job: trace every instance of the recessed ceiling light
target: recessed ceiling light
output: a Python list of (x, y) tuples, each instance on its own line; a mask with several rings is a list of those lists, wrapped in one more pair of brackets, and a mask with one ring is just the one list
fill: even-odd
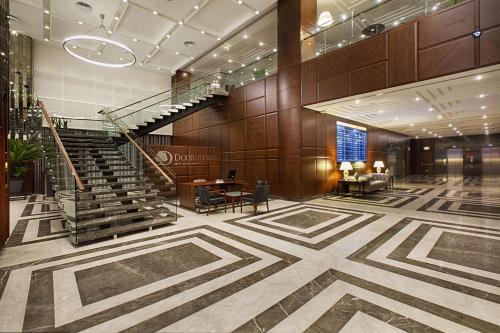
[(428, 134), (432, 134), (432, 131), (428, 131)]
[(262, 57), (258, 56), (257, 55), (256, 60), (260, 60), (261, 58)]
[(416, 101), (420, 101), (420, 97), (416, 97), (415, 100)]
[(103, 53), (100, 51), (98, 51), (97, 54), (100, 55)]
[(441, 134), (440, 136), (439, 134), (439, 138), (442, 138)]
[(242, 0), (238, 0), (237, 3), (241, 5), (243, 2)]
[(438, 115), (438, 119), (442, 119), (444, 117), (442, 115)]
[(262, 46), (260, 47), (264, 46), (264, 44), (261, 40), (261, 42), (259, 42), (259, 46)]
[(393, 26), (397, 26), (401, 23), (399, 21), (395, 21), (393, 24)]
[(193, 72), (194, 70), (194, 68), (190, 68), (190, 71)]
[(46, 30), (50, 29), (50, 26), (49, 25), (45, 25), (44, 27)]
[(254, 13), (257, 15), (260, 14), (260, 11), (257, 10), (256, 9)]
[(489, 123), (484, 123), (485, 126), (489, 125), (487, 124)]
[(460, 133), (459, 136), (462, 136), (462, 133)]
[(178, 23), (179, 25), (183, 25), (183, 21), (179, 21)]
[(213, 53), (215, 54), (211, 55), (215, 58), (216, 56), (217, 58), (217, 54)]
[(338, 43), (337, 45), (340, 49), (342, 47), (342, 43)]
[(50, 11), (47, 9), (45, 9), (44, 12), (46, 14), (50, 14)]
[(342, 14), (341, 17), (342, 20), (345, 20), (349, 17), (345, 14)]
[(448, 127), (452, 127), (453, 125), (452, 124), (448, 124)]
[(166, 36), (167, 39), (170, 39), (171, 37), (170, 33), (169, 35), (168, 33)]
[(176, 50), (175, 54), (178, 55), (181, 53), (177, 51)]
[(383, 110), (379, 110), (378, 113), (381, 114), (383, 113)]
[(197, 6), (196, 4), (193, 8), (196, 10), (200, 9), (199, 8), (198, 4)]
[(486, 106), (481, 106), (481, 109), (486, 109)]
[(241, 64), (241, 67), (245, 67), (246, 65), (245, 64)]
[(360, 102), (360, 100), (358, 99), (354, 101), (356, 102), (354, 103), (359, 104)]
[(158, 15), (158, 11), (154, 10), (153, 9), (153, 14), (156, 15)]
[(127, 0), (122, 0), (123, 3), (127, 3), (129, 1)]
[(479, 98), (483, 98), (486, 96), (483, 94), (481, 94), (480, 93)]
[(120, 57), (119, 60), (122, 61), (125, 59), (122, 57)]
[(435, 4), (432, 8), (433, 11), (437, 10), (438, 8), (437, 4), (436, 6)]
[(84, 23), (82, 21), (78, 21), (78, 24), (82, 25)]
[(159, 45), (155, 45), (155, 46), (158, 50), (160, 47)]
[(478, 75), (474, 78), (477, 80), (481, 80), (483, 78), (482, 75)]
[(103, 42), (100, 44), (105, 45), (106, 45), (106, 42)]
[(414, 138), (418, 139), (420, 137), (417, 136)]
[(114, 17), (115, 20), (119, 20), (120, 18), (117, 16)]
[(244, 34), (243, 37), (245, 39), (249, 38), (248, 37), (248, 35)]
[(435, 133), (434, 134), (435, 137), (439, 135)]
[(231, 74), (232, 72), (232, 70), (229, 70), (228, 73)]
[(72, 46), (73, 49), (76, 49), (78, 47), (76, 46)]
[(320, 52), (316, 52), (316, 56), (319, 56), (320, 54)]
[(273, 52), (277, 52), (277, 48), (275, 48), (274, 47)]
[(149, 54), (146, 56), (149, 58), (151, 58), (151, 55)]
[(142, 66), (143, 64), (143, 62), (140, 62), (139, 65)]
[(231, 63), (232, 63), (233, 60), (232, 59), (228, 59), (228, 62)]
[(488, 117), (485, 115), (483, 115), (483, 119), (486, 119)]
[(220, 41), (222, 39), (219, 37), (217, 37), (217, 40)]
[(413, 123), (409, 125), (412, 127), (415, 125)]
[(426, 132), (426, 128), (423, 128), (422, 131), (425, 132)]
[(458, 129), (455, 127), (453, 127), (453, 130), (456, 131)]
[(11, 34), (16, 35), (17, 33), (17, 31), (16, 30), (12, 30), (11, 33)]
[(202, 33), (200, 34), (205, 34), (205, 31), (203, 30), (199, 31)]
[(195, 58), (192, 56), (189, 58), (192, 60)]

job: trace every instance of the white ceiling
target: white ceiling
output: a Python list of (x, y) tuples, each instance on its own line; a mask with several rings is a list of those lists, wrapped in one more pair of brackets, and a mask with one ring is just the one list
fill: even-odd
[(401, 133), (413, 137), (444, 137), (461, 135), (491, 134), (500, 132), (500, 64), (482, 69), (461, 73), (408, 85), (341, 99), (330, 102), (319, 103), (308, 106), (309, 108), (352, 120)]
[[(234, 0), (81, 0), (93, 7), (91, 12), (82, 11), (75, 6), (76, 0), (11, 0), (10, 9), (11, 14), (19, 18), (20, 22), (11, 22), (11, 29), (39, 40), (50, 39), (49, 43), (61, 45), (65, 37), (77, 34), (84, 34), (100, 25), (100, 13), (105, 15), (104, 26), (112, 31), (111, 38), (121, 42), (130, 47), (137, 56), (137, 66), (156, 70), (175, 71), (224, 41), (227, 36), (253, 21), (275, 4), (276, 0), (243, 0), (241, 4)], [(184, 42), (188, 40), (194, 42), (195, 46), (185, 47)], [(50, 12), (44, 14), (44, 9)]]

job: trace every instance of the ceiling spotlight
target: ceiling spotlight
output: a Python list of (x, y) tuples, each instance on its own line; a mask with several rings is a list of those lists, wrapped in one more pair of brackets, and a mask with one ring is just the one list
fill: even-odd
[(46, 14), (50, 14), (50, 11), (47, 9), (45, 9), (44, 12)]
[(255, 15), (261, 14), (260, 13), (260, 11), (256, 10), (255, 9), (255, 13), (254, 11)]
[(157, 70), (161, 70), (161, 68), (159, 67), (157, 67)]
[(439, 138), (442, 138), (441, 134), (440, 136), (439, 134)]
[(435, 137), (438, 136), (435, 132), (434, 135)]
[(17, 31), (16, 30), (12, 30), (11, 33), (11, 34), (16, 35), (17, 33)]
[(264, 44), (261, 40), (261, 42), (259, 42), (259, 46), (262, 46), (260, 47), (264, 46)]
[(153, 9), (153, 14), (156, 15), (158, 15), (158, 11), (154, 10)]
[(196, 4), (193, 8), (196, 10), (200, 9), (199, 8), (198, 4), (197, 6)]
[(422, 131), (425, 132), (426, 132), (426, 128), (423, 128)]
[(115, 20), (119, 20), (119, 17), (117, 16), (114, 17)]
[(127, 0), (122, 0), (123, 3), (127, 3), (129, 1)]
[(484, 123), (484, 126), (487, 126), (488, 124), (489, 123)]
[(453, 130), (456, 131), (458, 129), (455, 127), (453, 127)]
[(342, 14), (341, 17), (342, 20), (345, 20), (349, 17), (345, 14)]
[(178, 22), (179, 25), (183, 25), (183, 21), (182, 20)]
[(175, 53), (176, 55), (180, 55), (180, 52), (176, 51)]
[(238, 0), (237, 3), (241, 5), (243, 2), (242, 0)]
[(432, 131), (428, 131), (428, 134), (432, 134)]
[(431, 108), (428, 109), (429, 112), (432, 112), (433, 110), (432, 106)]
[(448, 124), (448, 127), (452, 127), (452, 124)]
[(217, 54), (213, 53), (215, 54), (211, 55), (215, 58), (217, 57)]
[(485, 115), (484, 114), (482, 118), (485, 119), (488, 117)]
[(415, 125), (413, 123), (409, 125), (412, 127)]
[(232, 63), (233, 60), (232, 59), (228, 59), (228, 62), (231, 63)]
[(319, 56), (320, 54), (320, 52), (316, 52), (316, 56)]
[(143, 64), (143, 62), (140, 62), (139, 65), (142, 66)]
[(481, 106), (481, 109), (484, 109), (482, 110), (486, 109), (486, 106)]
[(248, 37), (248, 35), (244, 34), (243, 37), (245, 39), (249, 38)]
[(193, 72), (194, 70), (194, 68), (190, 68), (190, 71)]
[(166, 36), (167, 39), (170, 39), (171, 37), (170, 33), (169, 35), (168, 33)]
[(103, 53), (100, 51), (98, 51), (97, 54), (100, 55)]
[(76, 22), (80, 25), (83, 25), (83, 22), (81, 21)]
[(277, 49), (275, 48), (274, 47), (273, 52), (277, 52)]
[(50, 27), (49, 25), (45, 25), (44, 28), (45, 29), (47, 30), (51, 28)]
[(134, 43), (135, 42), (138, 42), (138, 39), (137, 38), (133, 38)]
[(416, 97), (415, 100), (416, 101), (420, 101), (421, 100), (420, 97)]
[(378, 113), (381, 114), (383, 113), (383, 110), (379, 110)]
[(478, 75), (474, 78), (479, 81), (480, 80), (483, 78), (482, 75)]
[(232, 70), (229, 70), (228, 73), (231, 74), (232, 72)]
[(245, 64), (241, 64), (241, 67), (245, 67), (246, 65)]
[(261, 58), (262, 57), (258, 56), (257, 55), (256, 60), (260, 60)]
[(146, 55), (148, 56), (146, 57), (151, 58), (151, 55), (149, 54)]
[(317, 21), (317, 25), (320, 27), (326, 27), (330, 25), (334, 22), (334, 20), (330, 12), (328, 11), (324, 11), (320, 13), (320, 14)]
[(442, 119), (444, 117), (442, 115), (438, 115), (438, 119)]
[(195, 58), (192, 56), (189, 58), (192, 60)]
[(106, 31), (110, 34), (114, 33), (111, 31), (113, 30), (111, 30)]
[(354, 101), (356, 102), (354, 103), (359, 104), (360, 102), (360, 100), (358, 99)]
[(159, 45), (155, 45), (156, 49), (159, 49), (161, 47)]
[(483, 98), (486, 96), (483, 94), (481, 94), (480, 93), (479, 98)]
[(460, 133), (459, 136), (462, 136), (464, 134)]
[(120, 57), (119, 60), (122, 61), (125, 59), (122, 57)]
[(203, 30), (201, 30), (201, 34), (205, 34), (205, 31)]
[(220, 41), (222, 39), (219, 37), (217, 37), (217, 40)]
[(419, 137), (417, 136), (414, 138), (419, 139)]

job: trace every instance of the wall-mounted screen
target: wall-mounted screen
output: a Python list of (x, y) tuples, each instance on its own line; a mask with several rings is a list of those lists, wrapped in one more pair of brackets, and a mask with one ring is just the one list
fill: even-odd
[(366, 128), (337, 121), (337, 162), (343, 162), (347, 161), (351, 162), (360, 161), (367, 161), (366, 155), (367, 137)]

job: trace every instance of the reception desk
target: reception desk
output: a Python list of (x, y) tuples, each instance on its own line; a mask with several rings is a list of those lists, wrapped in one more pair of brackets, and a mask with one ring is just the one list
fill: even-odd
[(215, 186), (222, 187), (230, 185), (239, 185), (241, 186), (247, 184), (245, 181), (233, 180), (226, 180), (222, 183), (218, 183), (214, 180), (215, 181), (211, 181), (192, 183), (194, 182), (181, 183), (178, 185), (178, 189), (180, 204), (181, 207), (189, 209), (194, 210), (196, 209), (195, 202), (196, 198), (195, 191), (196, 187), (201, 186), (207, 186), (211, 187)]

